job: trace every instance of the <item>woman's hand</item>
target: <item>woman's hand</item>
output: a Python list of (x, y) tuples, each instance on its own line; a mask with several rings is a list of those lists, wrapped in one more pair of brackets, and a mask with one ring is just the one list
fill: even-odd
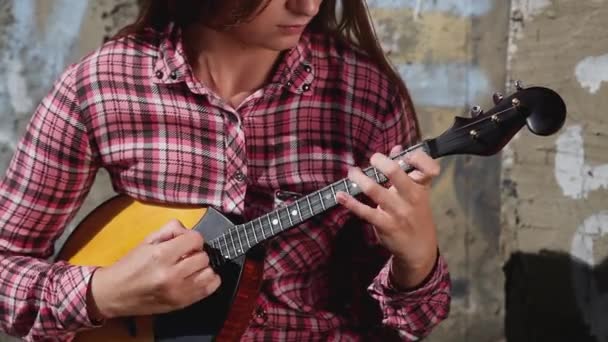
[[(429, 275), (435, 264), (437, 257), (437, 242), (436, 231), (430, 204), (430, 186), (432, 181), (440, 172), (439, 164), (424, 152), (417, 150), (402, 157), (403, 161), (416, 169), (408, 174), (403, 171), (397, 162), (380, 153), (375, 154), (370, 158), (371, 164), (390, 180), (392, 186), (388, 189), (378, 184), (357, 168), (350, 168), (348, 178), (357, 184), (366, 195), (378, 205), (375, 209), (366, 205), (344, 192), (338, 192), (337, 197), (338, 202), (366, 221), (372, 224), (381, 243), (393, 254), (392, 277), (401, 288), (409, 288), (417, 286)], [(397, 146), (391, 150), (391, 155), (397, 155), (402, 149)]]
[(186, 229), (176, 220), (172, 220), (157, 232), (151, 234), (137, 247), (116, 263), (106, 268), (100, 268), (94, 274), (91, 281), (89, 293), (89, 309), (91, 316), (98, 318), (144, 315), (168, 312), (185, 307), (212, 294), (220, 285), (220, 277), (210, 268), (208, 254), (203, 251), (203, 237), (197, 232)]

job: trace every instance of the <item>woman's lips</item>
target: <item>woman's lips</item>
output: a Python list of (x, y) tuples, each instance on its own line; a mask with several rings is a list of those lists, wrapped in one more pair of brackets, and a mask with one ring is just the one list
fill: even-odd
[(301, 34), (304, 30), (306, 26), (307, 25), (278, 25), (279, 29), (285, 34), (294, 35)]

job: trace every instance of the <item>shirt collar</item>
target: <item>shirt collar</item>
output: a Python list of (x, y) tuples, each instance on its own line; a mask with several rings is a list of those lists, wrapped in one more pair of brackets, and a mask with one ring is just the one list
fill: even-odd
[[(282, 53), (277, 67), (272, 77), (269, 85), (270, 89), (279, 90), (287, 90), (295, 94), (308, 95), (313, 91), (315, 70), (311, 60), (311, 52), (312, 46), (310, 33), (305, 32), (302, 36), (297, 46)], [(152, 77), (154, 82), (160, 84), (173, 84), (181, 82), (188, 81), (187, 77), (192, 75), (191, 68), (187, 61), (185, 53), (180, 29), (173, 24), (169, 24), (162, 34), (156, 60), (153, 66)]]
[(281, 56), (276, 70), (270, 83), (297, 94), (308, 95), (312, 93), (314, 82), (315, 70), (312, 61), (312, 45), (310, 32), (305, 32), (302, 36), (297, 46), (289, 50), (284, 51)]
[(156, 60), (153, 67), (152, 76), (155, 82), (161, 84), (170, 84), (182, 82), (188, 74), (190, 68), (186, 58), (181, 37), (181, 32), (173, 24), (169, 24), (162, 34)]

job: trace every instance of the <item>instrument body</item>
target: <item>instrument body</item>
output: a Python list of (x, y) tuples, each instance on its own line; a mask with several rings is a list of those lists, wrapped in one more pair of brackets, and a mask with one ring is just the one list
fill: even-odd
[[(109, 341), (141, 342), (148, 341), (210, 341), (214, 339), (229, 341), (238, 340), (241, 333), (245, 330), (255, 306), (262, 274), (262, 255), (256, 250), (252, 250), (247, 257), (241, 256), (224, 264), (217, 270), (222, 279), (222, 285), (216, 292), (207, 298), (187, 308), (162, 315), (116, 319), (109, 320), (102, 328), (83, 331), (77, 335), (76, 341), (104, 342)], [(234, 225), (228, 219), (212, 208), (182, 207), (139, 202), (127, 196), (117, 196), (100, 205), (79, 224), (63, 246), (57, 258), (75, 265), (92, 266), (109, 266), (117, 261), (142, 242), (146, 236), (157, 230), (171, 219), (178, 219), (188, 228), (196, 230), (208, 239), (217, 238), (225, 229), (229, 229)], [(248, 280), (240, 282), (242, 278)]]

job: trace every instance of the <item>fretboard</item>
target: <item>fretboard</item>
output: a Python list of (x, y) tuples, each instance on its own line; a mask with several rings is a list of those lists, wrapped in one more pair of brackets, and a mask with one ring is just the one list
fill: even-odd
[[(332, 208), (337, 205), (336, 193), (342, 191), (354, 196), (361, 194), (361, 189), (346, 177), (319, 190), (304, 196), (291, 203), (243, 224), (237, 225), (208, 243), (226, 259), (233, 259), (242, 255), (254, 246), (274, 236)], [(428, 145), (424, 142), (411, 147), (392, 158), (400, 161), (401, 169), (409, 173), (413, 168), (401, 159), (404, 155), (420, 148), (427, 151)], [(382, 184), (386, 183), (388, 178), (373, 167), (368, 167), (362, 171), (377, 183)]]

